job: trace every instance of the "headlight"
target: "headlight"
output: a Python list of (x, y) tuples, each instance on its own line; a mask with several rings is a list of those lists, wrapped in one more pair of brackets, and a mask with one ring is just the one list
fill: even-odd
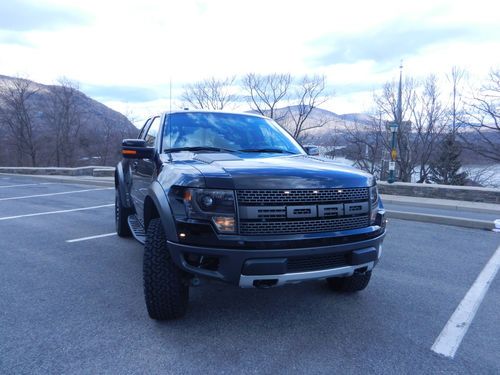
[(211, 221), (219, 233), (236, 233), (235, 204), (234, 191), (230, 190), (201, 189), (195, 188), (173, 187), (170, 192), (171, 196), (176, 203), (172, 205), (174, 215), (178, 218), (194, 219)]
[(374, 226), (377, 222), (378, 206), (378, 198), (379, 200), (377, 187), (376, 185), (369, 188), (370, 201), (371, 207), (370, 224)]

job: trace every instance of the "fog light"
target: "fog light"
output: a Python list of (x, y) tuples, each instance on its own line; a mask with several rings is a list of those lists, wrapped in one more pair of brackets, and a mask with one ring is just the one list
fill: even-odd
[(179, 233), (179, 237), (183, 239), (186, 238), (186, 234), (184, 233)]
[(235, 231), (235, 221), (234, 217), (222, 216), (216, 216), (212, 218), (212, 220), (219, 232), (224, 233), (234, 233)]

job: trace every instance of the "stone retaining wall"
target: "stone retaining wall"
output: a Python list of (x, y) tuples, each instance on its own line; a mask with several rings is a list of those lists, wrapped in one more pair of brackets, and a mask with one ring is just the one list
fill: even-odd
[(441, 199), (448, 199), (478, 202), (500, 204), (500, 189), (476, 187), (456, 186), (432, 184), (426, 184), (408, 183), (396, 182), (392, 184), (380, 181), (378, 184), (380, 193), (384, 194)]
[[(382, 181), (378, 182), (379, 192), (383, 194), (442, 199), (447, 199), (500, 204), (500, 189), (475, 187), (454, 186), (444, 185), (407, 183), (397, 182), (392, 184)], [(47, 175), (80, 176), (109, 177), (114, 177), (114, 167), (89, 166), (87, 167), (72, 168), (42, 167), (38, 168), (22, 167), (0, 167), (0, 173)]]
[(114, 171), (114, 167), (90, 166), (85, 167), (72, 168), (50, 167), (0, 167), (0, 173), (20, 174), (37, 175), (51, 175), (74, 176), (85, 176), (104, 177), (113, 176)]

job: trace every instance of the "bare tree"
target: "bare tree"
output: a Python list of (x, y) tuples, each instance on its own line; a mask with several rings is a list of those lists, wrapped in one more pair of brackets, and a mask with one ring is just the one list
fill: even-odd
[(330, 119), (324, 116), (322, 116), (311, 121), (311, 115), (318, 106), (326, 102), (329, 98), (326, 92), (326, 80), (325, 76), (318, 76), (320, 75), (310, 76), (305, 75), (297, 84), (289, 102), (297, 104), (288, 107), (288, 111), (284, 125), (294, 138), (301, 141), (304, 133), (309, 130), (321, 127), (328, 123)]
[(490, 72), (488, 81), (473, 97), (470, 103), (468, 104), (464, 114), (461, 119), (461, 129), (460, 138), (464, 142), (465, 146), (484, 158), (498, 162), (500, 162), (500, 68)]
[(461, 98), (461, 83), (466, 75), (466, 71), (456, 66), (452, 66), (451, 73), (446, 77), (452, 86), (451, 103), (451, 121), (452, 129), (451, 131), (454, 139), (457, 130), (458, 124), (457, 125), (458, 114), (462, 105)]
[(430, 167), (430, 162), (434, 155), (435, 149), (441, 140), (441, 134), (445, 131), (444, 114), (443, 106), (440, 100), (440, 93), (437, 84), (437, 77), (431, 74), (424, 82), (422, 91), (415, 96), (415, 101), (411, 107), (412, 113), (413, 130), (415, 133), (415, 140), (413, 144), (417, 151), (416, 156), (419, 166), (419, 178), (417, 182), (423, 183), (429, 181)]
[(390, 151), (390, 134), (387, 130), (388, 123), (393, 121), (400, 124), (396, 136), (397, 147), (399, 151), (397, 161), (398, 181), (411, 182), (414, 174), (418, 169), (419, 173), (418, 183), (427, 181), (430, 172), (429, 164), (444, 128), (444, 111), (437, 85), (437, 80), (435, 76), (431, 75), (421, 83), (409, 78), (402, 84), (401, 107), (402, 116), (399, 120), (398, 107), (398, 85), (394, 82), (385, 84), (381, 94), (375, 96), (375, 101), (380, 117), (380, 121), (386, 120), (386, 126), (380, 126), (379, 131), (382, 135), (382, 143), (388, 152)]
[(19, 78), (15, 79), (2, 79), (0, 95), (0, 121), (5, 129), (8, 138), (16, 150), (17, 165), (24, 165), (24, 157), (27, 156), (30, 165), (34, 167), (38, 165), (38, 153), (39, 147), (38, 143), (39, 139), (37, 132), (38, 121), (36, 112), (33, 105), (34, 98), (38, 91), (33, 82), (26, 79)]
[(389, 148), (387, 132), (385, 129), (385, 121), (380, 113), (377, 117), (374, 117), (371, 124), (359, 123), (346, 123), (344, 127), (344, 139), (347, 144), (345, 151), (345, 155), (348, 159), (353, 161), (355, 166), (377, 176), (381, 174), (383, 151)]
[(50, 127), (55, 140), (55, 158), (56, 166), (74, 166), (76, 162), (75, 158), (80, 130), (84, 121), (85, 111), (79, 98), (78, 84), (66, 78), (62, 78), (58, 80), (59, 85), (48, 86), (49, 94), (47, 97), (47, 105), (45, 113)]
[[(412, 125), (410, 120), (412, 113), (412, 108), (415, 104), (416, 86), (416, 82), (408, 77), (402, 85), (401, 108), (401, 119), (399, 119), (398, 102), (398, 85), (395, 81), (386, 83), (383, 88), (381, 93), (375, 96), (374, 101), (381, 118), (386, 120), (386, 125), (392, 121), (400, 124), (398, 130), (396, 139), (399, 152), (397, 162), (399, 176), (397, 180), (405, 182), (410, 182), (416, 167), (417, 163), (415, 155), (415, 139), (412, 135)], [(388, 139), (387, 145), (390, 144)], [(386, 132), (388, 136), (391, 134)]]
[(496, 166), (494, 165), (490, 165), (482, 167), (475, 167), (477, 168), (469, 167), (463, 169), (466, 174), (468, 179), (467, 184), (475, 186), (486, 186), (490, 187), (499, 188), (500, 184), (498, 181), (495, 181), (495, 176), (496, 178), (498, 172), (495, 170)]
[(213, 77), (190, 85), (186, 85), (181, 96), (185, 103), (194, 108), (198, 109), (221, 110), (225, 108), (230, 104), (235, 102), (238, 97), (233, 91), (233, 87), (235, 80), (235, 76), (222, 79), (217, 79)]
[(267, 116), (279, 122), (283, 116), (283, 113), (279, 113), (278, 109), (280, 103), (286, 100), (292, 83), (292, 78), (290, 74), (277, 74), (261, 75), (253, 73), (249, 73), (242, 79), (242, 88), (252, 109), (263, 115)]

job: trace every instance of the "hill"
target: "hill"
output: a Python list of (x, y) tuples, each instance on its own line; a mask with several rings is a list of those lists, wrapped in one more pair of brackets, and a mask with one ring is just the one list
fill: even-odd
[(85, 164), (114, 165), (118, 159), (121, 139), (137, 135), (137, 130), (126, 117), (79, 91), (73, 83), (66, 81), (59, 85), (44, 85), (30, 80), (0, 75), (0, 140), (4, 146), (0, 150), (0, 165), (9, 166), (73, 166)]

